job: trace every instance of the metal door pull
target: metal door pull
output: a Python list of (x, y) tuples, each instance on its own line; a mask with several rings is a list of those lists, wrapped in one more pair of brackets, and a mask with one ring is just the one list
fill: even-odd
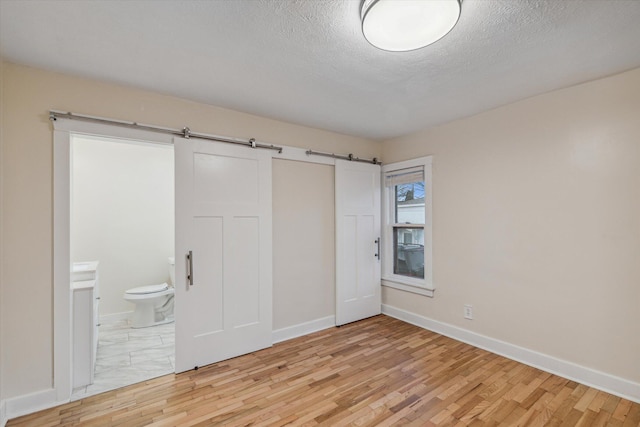
[(188, 266), (187, 273), (187, 279), (189, 286), (193, 286), (194, 282), (193, 281), (193, 255), (191, 250), (190, 250), (187, 255), (187, 261), (188, 259), (187, 268)]

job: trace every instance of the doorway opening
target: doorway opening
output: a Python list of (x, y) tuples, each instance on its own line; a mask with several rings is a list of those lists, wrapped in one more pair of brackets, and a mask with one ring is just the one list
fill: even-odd
[(70, 249), (72, 293), (71, 310), (72, 348), (71, 401), (175, 372), (174, 271), (175, 262), (174, 146), (134, 140), (70, 134)]

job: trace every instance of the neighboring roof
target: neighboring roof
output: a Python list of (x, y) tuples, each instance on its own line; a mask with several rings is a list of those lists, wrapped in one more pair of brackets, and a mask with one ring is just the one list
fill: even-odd
[(420, 204), (424, 205), (425, 201), (424, 197), (421, 198), (411, 199), (403, 201), (402, 201), (395, 203), (399, 206), (408, 205), (420, 205)]

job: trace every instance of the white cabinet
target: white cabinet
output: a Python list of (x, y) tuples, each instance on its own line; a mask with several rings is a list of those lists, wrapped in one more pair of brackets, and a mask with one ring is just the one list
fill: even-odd
[(72, 355), (73, 377), (73, 389), (93, 383), (97, 350), (98, 337), (99, 289), (96, 263), (95, 268), (90, 275), (85, 269), (80, 275), (71, 276), (77, 279), (92, 277), (92, 280), (80, 280), (72, 282), (71, 289), (73, 294), (72, 299), (73, 314), (72, 319), (72, 340), (73, 344)]

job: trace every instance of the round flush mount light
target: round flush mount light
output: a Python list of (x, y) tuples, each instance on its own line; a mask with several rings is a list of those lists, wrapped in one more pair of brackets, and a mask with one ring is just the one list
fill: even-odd
[(408, 51), (418, 49), (431, 44), (445, 36), (456, 24), (459, 18), (461, 10), (460, 0), (364, 0), (361, 10), (362, 30), (365, 37), (372, 45), (383, 50), (392, 51)]

